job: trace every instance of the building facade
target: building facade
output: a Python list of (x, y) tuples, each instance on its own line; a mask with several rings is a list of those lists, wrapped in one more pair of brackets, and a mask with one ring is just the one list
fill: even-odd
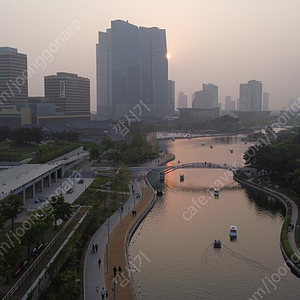
[(178, 98), (178, 108), (187, 108), (187, 95), (186, 95), (182, 92), (180, 92)]
[(0, 47), (0, 104), (9, 103), (21, 103), (27, 102), (28, 94), (28, 83), (27, 60), (27, 55), (19, 53), (17, 49), (8, 47)]
[(225, 96), (225, 110), (230, 111), (235, 110), (235, 101), (233, 100), (231, 100), (231, 96)]
[(175, 108), (175, 81), (169, 80), (168, 81), (168, 100), (167, 105), (169, 105), (174, 108)]
[(263, 94), (263, 109), (261, 110), (265, 111), (268, 111), (269, 109), (269, 93), (265, 92)]
[(201, 90), (203, 91), (198, 91), (194, 93), (194, 96), (192, 104), (192, 108), (205, 109), (210, 109), (215, 108), (213, 102), (213, 93), (209, 91), (207, 91)]
[(207, 84), (203, 84), (202, 86), (202, 90), (204, 91), (211, 92), (213, 96), (213, 108), (219, 107), (218, 102), (218, 86), (214, 85), (216, 84), (209, 83)]
[(139, 27), (121, 20), (116, 20), (111, 22), (111, 28), (106, 30), (106, 32), (99, 32), (99, 42), (96, 46), (97, 58), (97, 113), (105, 118), (115, 118), (121, 114), (125, 106), (134, 106), (141, 101), (147, 105), (168, 106), (168, 70), (166, 34), (164, 29)]
[(45, 97), (54, 102), (56, 109), (56, 113), (59, 115), (66, 115), (90, 116), (90, 80), (87, 78), (80, 77), (76, 74), (69, 73), (63, 72), (58, 72), (57, 75), (51, 75), (44, 78), (45, 93)]
[(262, 84), (260, 81), (252, 80), (245, 84), (240, 84), (239, 108), (240, 111), (261, 111), (262, 109)]

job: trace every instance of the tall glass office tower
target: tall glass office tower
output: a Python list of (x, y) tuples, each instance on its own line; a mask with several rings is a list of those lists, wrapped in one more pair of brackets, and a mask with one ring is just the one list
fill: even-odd
[[(152, 28), (138, 27), (122, 20), (111, 21), (111, 28), (104, 32), (99, 32), (99, 42), (96, 47), (97, 53), (97, 113), (105, 118), (116, 117), (120, 116), (121, 112), (126, 113), (126, 110), (142, 101), (147, 105), (152, 106), (164, 106), (168, 105), (168, 69), (166, 37), (165, 30), (154, 27)], [(157, 111), (153, 108), (152, 112)]]

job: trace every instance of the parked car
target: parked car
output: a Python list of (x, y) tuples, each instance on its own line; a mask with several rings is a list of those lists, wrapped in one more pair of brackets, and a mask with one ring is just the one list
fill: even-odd
[(47, 199), (48, 201), (48, 197), (40, 197), (38, 198), (39, 202), (46, 202)]
[(74, 192), (74, 188), (70, 188), (67, 192), (69, 194), (73, 193)]
[(83, 184), (85, 181), (82, 177), (78, 182), (79, 184)]

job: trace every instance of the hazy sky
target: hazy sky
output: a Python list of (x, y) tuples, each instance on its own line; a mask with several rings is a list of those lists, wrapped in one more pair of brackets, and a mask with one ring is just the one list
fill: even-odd
[(224, 102), (225, 95), (231, 95), (234, 100), (239, 96), (239, 84), (255, 79), (263, 82), (263, 92), (270, 92), (270, 109), (279, 109), (287, 106), (288, 98), (299, 98), (300, 91), (300, 0), (184, 0), (156, 0), (152, 1), (132, 0), (113, 0), (109, 1), (97, 0), (0, 0), (1, 17), (0, 22), (0, 46), (7, 46), (18, 48), (19, 52), (28, 54), (28, 65), (36, 61), (39, 65), (29, 80), (29, 96), (44, 96), (43, 76), (62, 71), (75, 73), (91, 79), (91, 88), (92, 108), (95, 108), (96, 96), (96, 46), (99, 31), (104, 31), (109, 28), (111, 20), (122, 19), (139, 26), (165, 28), (167, 35), (168, 51), (171, 55), (169, 62), (169, 78), (176, 81), (176, 99), (180, 90), (188, 95), (189, 102), (193, 92), (202, 89), (202, 83), (213, 83), (219, 86), (219, 102)]

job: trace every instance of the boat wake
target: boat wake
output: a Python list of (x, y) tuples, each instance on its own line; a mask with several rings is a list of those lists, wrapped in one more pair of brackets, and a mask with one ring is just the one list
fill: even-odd
[(256, 261), (250, 259), (234, 251), (225, 245), (223, 243), (222, 247), (223, 245), (222, 249), (229, 254), (235, 257), (236, 258), (246, 262), (246, 263), (250, 264), (255, 267), (259, 269), (262, 269), (266, 271), (273, 272), (274, 274), (274, 270)]

